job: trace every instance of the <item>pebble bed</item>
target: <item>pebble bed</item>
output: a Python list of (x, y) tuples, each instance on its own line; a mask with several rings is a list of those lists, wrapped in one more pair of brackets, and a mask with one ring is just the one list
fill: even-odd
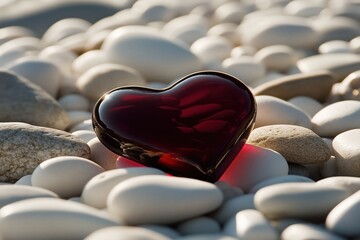
[[(185, 240), (311, 240), (323, 240), (360, 239), (360, 6), (357, 0), (319, 0), (313, 1), (291, 0), (154, 0), (84, 1), (20, 1), (3, 2), (0, 8), (4, 15), (0, 23), (0, 239), (7, 240), (14, 239), (159, 240), (178, 239)], [(222, 71), (241, 79), (254, 93), (257, 104), (257, 115), (255, 127), (243, 149), (218, 182), (211, 183), (189, 178), (173, 177), (158, 169), (143, 167), (113, 153), (103, 146), (93, 131), (91, 118), (93, 105), (105, 92), (120, 86), (135, 85), (161, 89), (188, 74), (202, 70)]]

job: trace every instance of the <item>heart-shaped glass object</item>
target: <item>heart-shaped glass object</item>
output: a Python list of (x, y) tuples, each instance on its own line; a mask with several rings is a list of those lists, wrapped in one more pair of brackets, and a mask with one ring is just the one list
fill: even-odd
[(256, 104), (253, 96), (249, 89), (239, 80), (229, 75), (219, 72), (206, 71), (194, 73), (185, 77), (166, 89), (158, 90), (139, 87), (123, 87), (112, 90), (104, 95), (96, 104), (93, 111), (93, 125), (96, 133), (101, 142), (113, 152), (144, 165), (161, 169), (173, 175), (195, 178), (207, 181), (214, 182), (219, 179), (243, 146), (254, 125), (256, 113)]

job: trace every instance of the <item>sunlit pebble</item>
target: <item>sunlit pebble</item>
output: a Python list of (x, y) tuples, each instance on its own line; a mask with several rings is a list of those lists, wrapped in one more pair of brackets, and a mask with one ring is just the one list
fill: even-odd
[(104, 52), (101, 50), (91, 50), (81, 55), (75, 59), (72, 66), (74, 70), (77, 74), (81, 74), (85, 72), (91, 68), (95, 66), (103, 63), (107, 63), (108, 61), (106, 57)]
[(326, 42), (320, 45), (319, 48), (319, 53), (325, 54), (328, 53), (351, 53), (352, 51), (348, 42), (339, 40), (334, 40), (332, 41)]

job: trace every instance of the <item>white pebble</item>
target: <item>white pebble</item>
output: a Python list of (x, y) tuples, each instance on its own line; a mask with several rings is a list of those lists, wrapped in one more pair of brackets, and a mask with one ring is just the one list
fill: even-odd
[(73, 72), (72, 66), (73, 62), (76, 58), (76, 54), (69, 50), (62, 48), (58, 46), (51, 46), (42, 50), (39, 54), (39, 58), (44, 60), (49, 61), (54, 64), (62, 71), (64, 75), (71, 75)]
[(98, 137), (95, 135), (94, 131), (86, 130), (77, 130), (79, 131), (72, 132), (72, 135), (76, 136), (83, 140), (83, 141), (88, 142), (94, 138)]
[(318, 225), (307, 223), (297, 223), (299, 224), (294, 224), (288, 227), (282, 232), (281, 237), (282, 240), (307, 240), (311, 239), (322, 240), (346, 240), (340, 236), (336, 235), (325, 228)]
[(349, 53), (353, 52), (351, 51), (349, 43), (347, 41), (337, 40), (332, 40), (334, 41), (329, 41), (321, 44), (318, 49), (319, 53), (323, 54), (334, 53)]
[(87, 159), (79, 157), (69, 156), (62, 156), (49, 159), (41, 163), (34, 171), (32, 175), (31, 181), (33, 186), (41, 187), (47, 189), (56, 193), (62, 198), (67, 198), (79, 196), (81, 195), (82, 190), (87, 182), (93, 177), (98, 174), (104, 171), (104, 169), (95, 163)]
[(334, 177), (330, 177), (322, 179), (318, 181), (317, 180), (317, 184), (327, 186), (339, 186), (344, 188), (348, 190), (351, 194), (355, 193), (360, 190), (360, 179), (359, 177), (343, 176), (332, 176)]
[(169, 240), (171, 239), (157, 232), (155, 232), (145, 228), (139, 227), (123, 226), (119, 227), (115, 226), (117, 227), (109, 227), (100, 229), (96, 231), (95, 231), (85, 238), (84, 240), (117, 240), (121, 239), (132, 240)]
[(109, 62), (106, 57), (105, 53), (103, 51), (99, 50), (92, 50), (84, 53), (75, 59), (72, 66), (74, 71), (78, 74), (80, 75), (82, 74), (91, 68), (100, 64), (107, 63)]
[(32, 186), (31, 179), (32, 175), (31, 177), (31, 174), (27, 174), (29, 175), (26, 175), (22, 177), (16, 182), (15, 181), (15, 185), (21, 185)]
[(70, 128), (69, 132), (73, 132), (81, 130), (95, 131), (93, 129), (92, 123), (92, 119), (89, 119), (85, 120), (77, 124)]
[(249, 193), (255, 193), (262, 188), (272, 185), (284, 183), (295, 182), (315, 182), (311, 179), (303, 176), (295, 175), (284, 175), (286, 176), (281, 176), (268, 179), (261, 182), (257, 184), (250, 189)]
[(92, 117), (92, 113), (88, 111), (74, 110), (70, 110), (72, 111), (67, 111), (67, 114), (70, 120), (69, 128), (70, 126), (70, 128), (86, 120), (91, 118)]
[(90, 148), (90, 159), (101, 166), (106, 170), (114, 169), (116, 160), (118, 157), (118, 155), (114, 153), (104, 146), (97, 137), (89, 141), (88, 144)]
[(141, 168), (126, 168), (109, 170), (99, 174), (95, 176), (87, 182), (82, 192), (81, 197), (84, 203), (90, 206), (101, 209), (106, 207), (106, 203), (109, 192), (118, 184), (130, 178), (138, 176), (151, 175), (165, 175), (165, 173), (155, 168), (150, 168), (145, 167)]
[(185, 235), (208, 234), (219, 233), (220, 233), (221, 229), (219, 223), (214, 220), (214, 219), (207, 217), (198, 217), (183, 222), (177, 225), (176, 229), (180, 234)]
[(90, 105), (89, 100), (84, 97), (84, 96), (77, 94), (70, 94), (68, 95), (62, 96), (62, 97), (58, 99), (59, 104), (67, 111), (87, 111), (90, 109)]
[(283, 45), (273, 45), (261, 49), (254, 55), (255, 59), (256, 59), (261, 62), (265, 65), (267, 69), (276, 71), (285, 72), (293, 66), (295, 65), (297, 59), (295, 51), (290, 47)]
[(179, 233), (173, 228), (169, 226), (164, 225), (148, 224), (146, 225), (141, 225), (142, 228), (148, 229), (152, 231), (157, 232), (161, 234), (170, 238), (170, 239), (174, 239), (178, 237), (179, 237)]
[(233, 161), (219, 180), (229, 183), (230, 185), (238, 187), (242, 189), (247, 192), (254, 186), (260, 182), (265, 180), (271, 178), (279, 176), (287, 175), (288, 171), (288, 165), (285, 159), (278, 153), (272, 150), (248, 144), (246, 144), (238, 155)]
[(182, 221), (208, 213), (214, 210), (220, 206), (223, 200), (223, 196), (221, 192), (215, 185), (195, 179), (164, 176), (154, 176), (142, 176), (131, 178), (115, 186), (109, 194), (107, 201), (107, 206), (110, 212), (129, 224), (169, 224)]
[(199, 57), (203, 63), (206, 63), (214, 60), (218, 60), (221, 61), (230, 56), (230, 53), (233, 47), (232, 43), (230, 41), (223, 37), (219, 36), (206, 36), (195, 41), (191, 46), (191, 51)]
[(321, 103), (314, 99), (310, 97), (304, 96), (297, 96), (288, 100), (288, 102), (294, 105), (310, 116), (311, 118), (324, 107), (323, 106)]

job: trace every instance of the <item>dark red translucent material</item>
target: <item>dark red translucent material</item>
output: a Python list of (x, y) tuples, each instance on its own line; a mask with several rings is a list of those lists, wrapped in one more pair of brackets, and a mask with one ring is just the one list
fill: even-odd
[(170, 87), (162, 90), (157, 90), (138, 87), (126, 87), (114, 89), (103, 96), (95, 105), (93, 113), (93, 123), (96, 134), (102, 143), (115, 153), (145, 165), (161, 169), (173, 175), (195, 178), (213, 182), (219, 179), (222, 174), (230, 164), (244, 144), (254, 124), (256, 112), (256, 104), (253, 96), (248, 88), (239, 80), (223, 73), (206, 71), (194, 73), (180, 80)]

